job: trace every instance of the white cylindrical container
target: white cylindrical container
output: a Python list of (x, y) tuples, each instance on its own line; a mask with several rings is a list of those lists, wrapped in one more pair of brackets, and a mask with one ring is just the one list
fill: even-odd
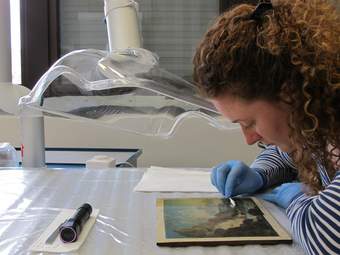
[(44, 129), (44, 121), (42, 112), (31, 109), (25, 109), (21, 114), (20, 119), (22, 142), (21, 146), (22, 166), (30, 168), (36, 168), (45, 167), (45, 152)]
[(105, 5), (104, 10), (106, 19), (108, 36), (110, 51), (114, 49), (138, 48), (142, 48), (141, 38), (141, 34), (139, 28), (139, 21), (137, 13), (137, 3), (131, 0), (105, 0)]
[(10, 0), (1, 0), (0, 3), (0, 59), (0, 82), (12, 82), (11, 61), (11, 40), (10, 17)]

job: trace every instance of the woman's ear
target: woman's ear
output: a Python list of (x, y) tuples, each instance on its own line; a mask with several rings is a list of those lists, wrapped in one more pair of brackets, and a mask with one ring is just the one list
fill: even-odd
[(291, 90), (292, 85), (291, 87), (288, 82), (286, 82), (281, 86), (281, 90), (279, 96), (280, 100), (285, 103), (289, 105), (291, 105), (293, 102), (293, 98), (292, 96), (293, 94)]

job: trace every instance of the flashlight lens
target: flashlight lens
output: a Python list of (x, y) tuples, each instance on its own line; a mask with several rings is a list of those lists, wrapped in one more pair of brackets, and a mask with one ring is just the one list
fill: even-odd
[(75, 233), (74, 229), (70, 228), (62, 228), (60, 232), (60, 236), (62, 240), (62, 241), (67, 243), (70, 242), (74, 242), (76, 239), (76, 231)]

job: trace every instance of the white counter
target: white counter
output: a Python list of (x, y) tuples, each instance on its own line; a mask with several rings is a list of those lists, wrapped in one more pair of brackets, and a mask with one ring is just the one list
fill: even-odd
[[(188, 193), (136, 193), (132, 191), (143, 175), (144, 170), (136, 168), (117, 168), (105, 170), (48, 170), (44, 169), (38, 170), (0, 170), (0, 253), (4, 255), (29, 254), (28, 248), (41, 234), (56, 216), (60, 212), (60, 208), (76, 208), (84, 202), (88, 202), (95, 208), (99, 208), (100, 212), (95, 224), (83, 246), (77, 253), (71, 253), (84, 255), (91, 254), (148, 255), (172, 255), (176, 254), (187, 255), (191, 254), (196, 255), (203, 254), (207, 255), (268, 254), (304, 254), (296, 245), (255, 245), (235, 246), (199, 247), (173, 248), (156, 246), (156, 199), (159, 198), (216, 196), (216, 194)], [(283, 211), (268, 202), (264, 205), (269, 209), (282, 225), (288, 227), (288, 220)]]

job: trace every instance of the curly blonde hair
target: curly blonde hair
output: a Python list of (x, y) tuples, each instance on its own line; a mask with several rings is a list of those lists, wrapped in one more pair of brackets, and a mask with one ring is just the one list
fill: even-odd
[(271, 102), (276, 102), (280, 100), (290, 105), (291, 111), (289, 117), (290, 138), (293, 146), (293, 158), (298, 168), (300, 180), (309, 186), (309, 194), (315, 194), (323, 188), (316, 164), (322, 164), (332, 180), (340, 164), (340, 57), (340, 22), (336, 7), (326, 0), (279, 0), (273, 4), (273, 9), (265, 11), (259, 20), (250, 18), (255, 9), (254, 5), (244, 4), (236, 6), (222, 14), (204, 36), (198, 48), (194, 58), (194, 81), (205, 96), (213, 98), (225, 93), (247, 100), (265, 100)]

